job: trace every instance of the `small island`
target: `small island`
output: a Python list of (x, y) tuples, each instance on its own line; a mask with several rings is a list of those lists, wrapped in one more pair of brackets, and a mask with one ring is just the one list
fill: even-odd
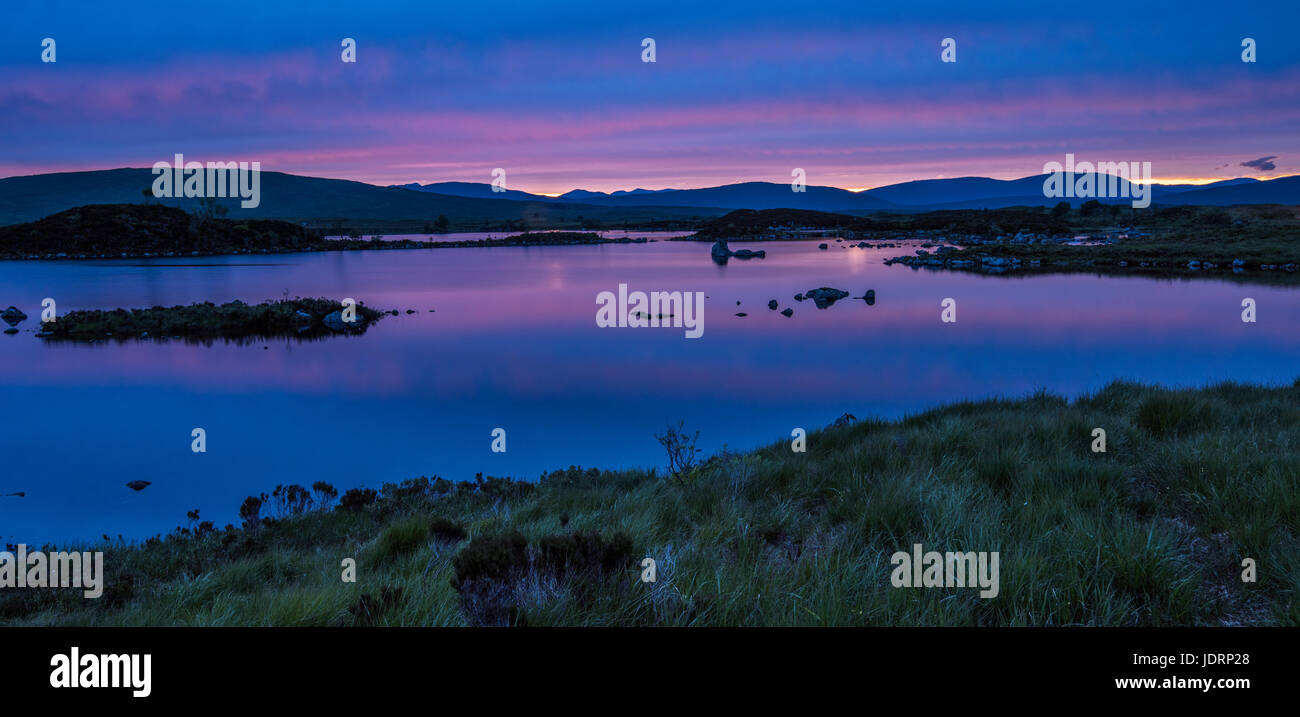
[(243, 340), (288, 337), (308, 339), (340, 334), (360, 334), (386, 313), (357, 303), (354, 320), (344, 314), (347, 309), (341, 302), (322, 298), (296, 298), (250, 305), (238, 300), (219, 305), (209, 302), (180, 306), (141, 309), (91, 310), (72, 311), (42, 325), (38, 336), (47, 340), (72, 340), (89, 341), (178, 338), (205, 341), (216, 339)]

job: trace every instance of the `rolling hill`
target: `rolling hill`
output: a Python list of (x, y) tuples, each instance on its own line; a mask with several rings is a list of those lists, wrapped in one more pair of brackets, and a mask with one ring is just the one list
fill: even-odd
[[(577, 225), (587, 220), (608, 223), (646, 223), (658, 220), (715, 216), (726, 212), (676, 207), (607, 207), (561, 202), (456, 196), (355, 182), (262, 171), (259, 207), (242, 209), (237, 199), (218, 200), (232, 219), (278, 219), (319, 224), (334, 220), (410, 220), (432, 222), (445, 215), (455, 227), (466, 228), (512, 224), (530, 227)], [(197, 206), (198, 199), (155, 199), (142, 193), (151, 187), (154, 176), (151, 169), (128, 168), (22, 176), (0, 179), (0, 226), (36, 220), (73, 207), (95, 204), (156, 204), (191, 209)]]
[[(449, 182), (384, 187), (353, 181), (261, 172), (261, 206), (243, 210), (236, 199), (219, 200), (232, 219), (280, 219), (321, 226), (342, 222), (401, 222), (430, 224), (444, 215), (455, 229), (496, 228), (560, 228), (591, 225), (644, 227), (659, 222), (706, 220), (736, 209), (792, 209), (842, 213), (909, 212), (949, 209), (993, 209), (1017, 206), (1051, 206), (1062, 200), (1043, 196), (1044, 175), (1005, 180), (978, 177), (920, 180), (855, 192), (833, 187), (809, 186), (798, 194), (786, 183), (750, 182), (695, 189), (637, 190), (608, 193), (576, 189), (556, 198), (514, 190), (494, 193), (487, 183)], [(0, 179), (0, 225), (32, 221), (73, 207), (95, 204), (148, 203), (193, 209), (198, 199), (156, 199), (143, 193), (152, 186), (153, 175), (150, 169), (120, 169), (21, 176)], [(1264, 181), (1242, 177), (1206, 185), (1153, 185), (1153, 204), (1226, 206), (1238, 204), (1300, 204), (1300, 175)], [(1129, 199), (1102, 199), (1103, 203), (1129, 203)], [(1087, 198), (1067, 199), (1076, 206)]]

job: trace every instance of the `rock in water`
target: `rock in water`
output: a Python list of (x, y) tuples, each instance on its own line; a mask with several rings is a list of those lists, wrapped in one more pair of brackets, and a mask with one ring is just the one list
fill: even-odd
[(139, 480), (134, 480), (124, 484), (129, 488), (138, 492), (151, 485), (151, 481)]
[(12, 327), (29, 317), (21, 311), (12, 305), (2, 312), (0, 312), (0, 319), (2, 319)]
[(793, 312), (792, 308), (787, 308), (780, 312), (784, 316), (788, 317), (792, 316)]
[(803, 293), (805, 297), (814, 301), (818, 309), (823, 309), (827, 308), (840, 299), (845, 298), (849, 296), (849, 292), (837, 289), (826, 287), (822, 287), (808, 291)]
[(778, 307), (778, 302), (775, 300), (771, 300), (767, 303), (770, 310), (776, 310)]
[(360, 321), (344, 322), (342, 318), (342, 310), (335, 311), (325, 316), (321, 323), (332, 331), (339, 332), (356, 331), (362, 328)]
[(726, 240), (719, 240), (712, 246), (711, 253), (714, 258), (724, 258), (732, 256), (733, 252), (729, 248)]

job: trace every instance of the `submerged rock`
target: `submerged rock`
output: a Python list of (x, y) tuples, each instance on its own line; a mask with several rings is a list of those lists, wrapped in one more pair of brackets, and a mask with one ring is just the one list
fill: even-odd
[(151, 481), (139, 480), (134, 480), (124, 484), (129, 488), (138, 492), (151, 485)]

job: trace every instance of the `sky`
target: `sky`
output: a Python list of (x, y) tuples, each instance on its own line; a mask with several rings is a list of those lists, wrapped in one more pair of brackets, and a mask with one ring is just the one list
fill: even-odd
[[(0, 24), (0, 176), (152, 165), (181, 153), (196, 161), (259, 161), (262, 169), (386, 184), (450, 181), (491, 182), (493, 169), (505, 169), (508, 188), (554, 195), (572, 189), (686, 188), (749, 181), (789, 182), (795, 167), (805, 170), (807, 184), (859, 189), (918, 179), (977, 176), (1011, 179), (1040, 173), (1049, 161), (1149, 161), (1157, 181), (1207, 181), (1242, 176), (1266, 178), (1300, 173), (1300, 2), (1258, 2), (1041, 3), (821, 1), (675, 2), (335, 2), (105, 3), (8, 0)], [(356, 63), (342, 62), (343, 38), (356, 40)], [(1256, 62), (1242, 62), (1242, 38), (1255, 39)], [(41, 62), (43, 39), (55, 39), (55, 63)], [(955, 40), (956, 62), (941, 61), (944, 38)], [(643, 62), (643, 39), (655, 40), (655, 63)]]

